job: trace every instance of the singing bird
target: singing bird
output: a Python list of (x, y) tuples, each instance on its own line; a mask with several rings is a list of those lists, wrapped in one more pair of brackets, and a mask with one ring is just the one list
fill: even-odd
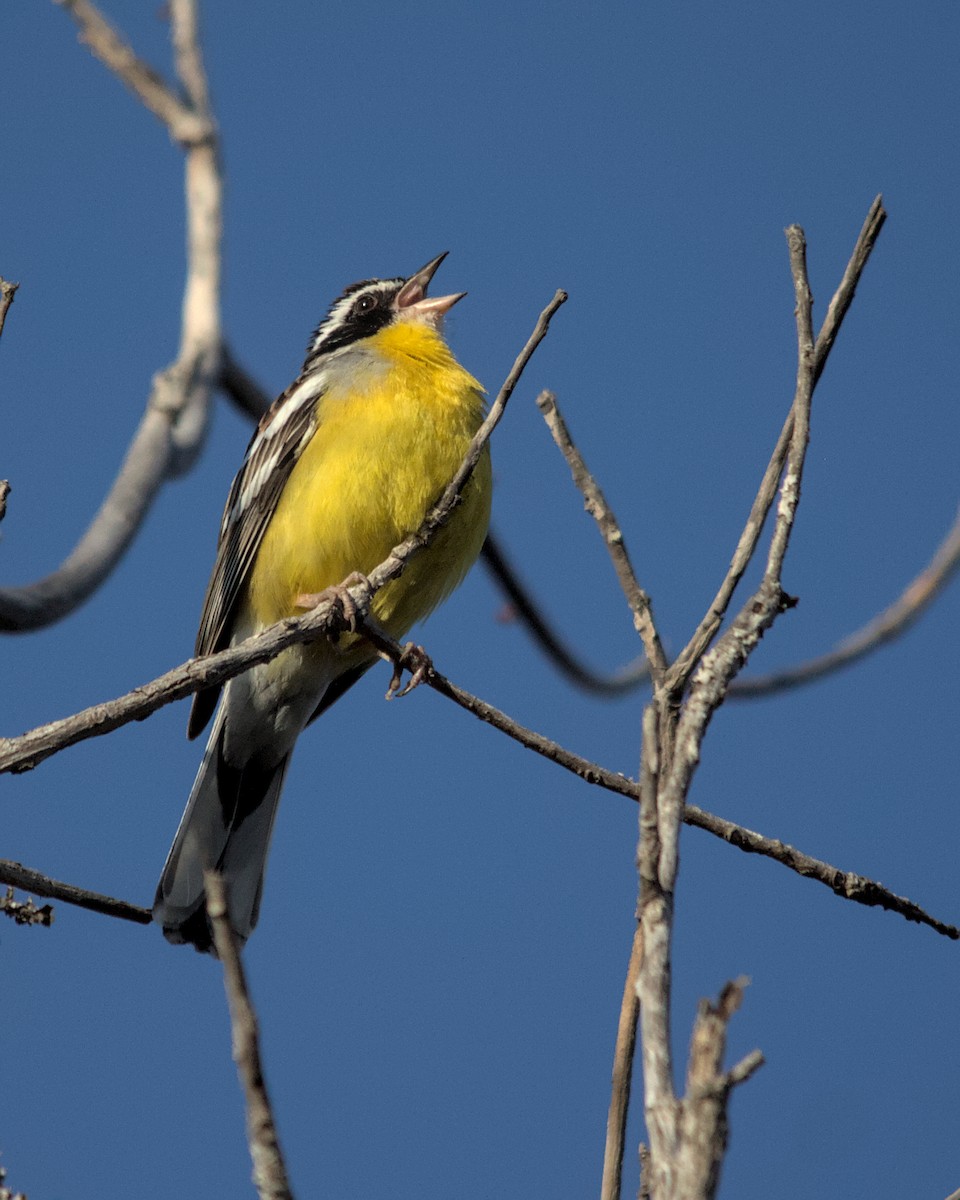
[[(319, 592), (378, 565), (394, 546), (415, 530), (456, 472), (486, 413), (482, 386), (455, 360), (442, 335), (443, 317), (465, 293), (428, 298), (427, 289), (445, 253), (408, 278), (372, 279), (348, 287), (315, 331), (300, 375), (261, 419), (228, 496), (196, 642), (197, 656), (219, 651), (313, 605)], [(343, 634), (335, 646), (328, 638), (290, 649), (218, 687), (195, 694), (187, 734), (194, 739), (217, 711), (207, 748), (158, 886), (153, 913), (168, 940), (213, 950), (204, 899), (203, 869), (216, 868), (228, 882), (230, 923), (244, 941), (257, 923), (269, 844), (282, 786), (296, 740), (306, 725), (346, 692), (376, 660), (376, 653), (358, 635)], [(480, 551), (488, 525), (492, 485), (489, 454), (485, 451), (446, 527), (372, 601), (372, 616), (397, 639), (431, 612), (460, 583)]]

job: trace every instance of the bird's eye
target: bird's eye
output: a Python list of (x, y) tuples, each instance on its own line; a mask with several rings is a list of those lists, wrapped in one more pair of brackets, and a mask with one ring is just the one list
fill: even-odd
[(354, 306), (354, 312), (358, 315), (365, 315), (375, 310), (379, 305), (379, 297), (374, 293), (365, 293), (358, 298)]

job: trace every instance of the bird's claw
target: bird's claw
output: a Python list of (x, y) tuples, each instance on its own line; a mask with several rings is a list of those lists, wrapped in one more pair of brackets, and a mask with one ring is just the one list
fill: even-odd
[[(425, 681), (428, 675), (433, 669), (433, 664), (423, 647), (412, 642), (404, 644), (400, 658), (394, 664), (393, 674), (385, 698), (389, 700), (401, 698)], [(410, 677), (406, 685), (401, 688), (403, 670), (410, 671)]]
[(348, 589), (358, 585), (369, 586), (369, 579), (359, 572), (354, 572), (339, 584), (333, 585), (317, 593), (303, 593), (298, 595), (294, 602), (296, 608), (303, 610), (311, 610), (324, 601), (335, 601), (339, 608), (339, 613), (344, 630), (356, 634), (360, 612), (356, 601)]

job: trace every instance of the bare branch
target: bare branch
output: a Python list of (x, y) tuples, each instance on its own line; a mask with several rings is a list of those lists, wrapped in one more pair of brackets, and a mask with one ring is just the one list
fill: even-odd
[(620, 1200), (626, 1125), (630, 1096), (639, 1006), (637, 983), (643, 951), (642, 928), (638, 923), (634, 934), (622, 1000), (614, 1056), (610, 1104), (608, 1114), (601, 1191), (601, 1200)]
[(727, 1142), (727, 1099), (734, 1082), (742, 1082), (762, 1064), (763, 1056), (757, 1050), (726, 1075), (721, 1072), (729, 1021), (740, 1005), (745, 979), (725, 985), (716, 1005), (702, 1001), (692, 1035), (685, 1096), (680, 1106), (678, 1153), (672, 1166), (671, 1195), (709, 1199), (715, 1195)]
[(876, 906), (900, 915), (910, 922), (925, 925), (951, 940), (960, 940), (960, 929), (935, 918), (910, 900), (861, 875), (839, 869), (824, 861), (816, 859), (777, 839), (772, 839), (705, 811), (688, 803), (684, 810), (684, 823), (704, 830), (747, 853), (756, 853), (774, 860), (805, 878), (816, 880), (841, 897), (866, 906)]
[(19, 1191), (15, 1193), (6, 1186), (7, 1173), (5, 1168), (0, 1165), (0, 1200), (27, 1200), (26, 1194)]
[(800, 496), (803, 469), (809, 441), (812, 400), (815, 383), (815, 365), (812, 313), (813, 300), (807, 276), (806, 243), (803, 229), (793, 224), (785, 231), (788, 245), (796, 299), (796, 316), (798, 347), (798, 360), (795, 396), (792, 408), (793, 424), (785, 474), (782, 481), (775, 525), (771, 539), (764, 579), (769, 588), (780, 588), (783, 564), (792, 532)]
[(688, 701), (676, 725), (676, 752), (658, 800), (658, 826), (662, 845), (658, 874), (663, 889), (673, 892), (678, 865), (678, 841), (682, 813), (694, 772), (700, 760), (700, 745), (711, 718), (724, 699), (729, 682), (737, 675), (765, 632), (779, 615), (794, 603), (784, 595), (781, 585), (781, 571), (797, 511), (803, 469), (808, 443), (815, 368), (812, 334), (812, 299), (807, 278), (804, 235), (797, 225), (786, 230), (795, 295), (798, 344), (798, 362), (791, 437), (765, 572), (759, 590), (747, 600), (734, 622), (713, 648), (703, 657), (692, 682)]
[(482, 561), (508, 598), (510, 606), (552, 664), (576, 686), (589, 693), (604, 697), (612, 697), (627, 694), (649, 679), (650, 672), (645, 660), (640, 660), (611, 674), (598, 673), (581, 661), (549, 624), (507, 557), (499, 539), (489, 532), (481, 553)]
[(814, 385), (819, 381), (834, 343), (851, 304), (863, 273), (887, 217), (883, 204), (882, 195), (878, 194), (870, 207), (839, 285), (831, 300), (822, 326), (816, 340), (814, 368)]
[(248, 1144), (253, 1164), (253, 1180), (261, 1200), (293, 1200), (264, 1076), (259, 1044), (258, 1022), (250, 997), (237, 939), (228, 917), (226, 889), (222, 877), (214, 871), (206, 871), (204, 877), (207, 899), (207, 910), (217, 954), (223, 964), (224, 982), (230, 1015), (234, 1058), (245, 1097)]
[(650, 599), (638, 582), (628, 555), (621, 529), (599, 486), (589, 472), (557, 407), (555, 394), (545, 390), (538, 396), (537, 403), (555, 441), (570, 468), (576, 486), (583, 496), (586, 508), (597, 524), (609, 554), (622, 590), (633, 614), (634, 625), (643, 642), (655, 687), (659, 686), (667, 667), (667, 661), (655, 626)]
[[(792, 408), (779, 436), (725, 578), (717, 594), (688, 644), (673, 663), (667, 677), (667, 690), (683, 690), (694, 667), (719, 630), (734, 592), (755, 552), (767, 515), (771, 507), (793, 433), (793, 412)], [(887, 216), (879, 195), (870, 208), (839, 286), (831, 301), (814, 348), (813, 384), (818, 382), (867, 262)]]
[[(37, 729), (19, 738), (0, 739), (0, 773), (26, 771), (65, 747), (144, 718), (164, 704), (240, 672), (254, 662), (264, 661), (278, 652), (272, 640), (255, 648), (251, 641), (218, 655), (187, 663), (127, 695)], [(953, 939), (960, 939), (960, 930), (933, 917), (915, 903), (858, 874), (847, 872), (810, 856), (777, 839), (770, 838), (688, 803), (683, 810), (683, 822), (701, 829), (743, 851), (768, 857), (806, 878), (814, 879), (844, 898), (897, 913)], [(430, 664), (423, 682), (484, 722), (589, 783), (636, 802), (640, 792), (636, 782), (564, 748), (560, 744), (516, 722), (512, 718), (451, 682)], [(151, 912), (60, 883), (0, 859), (0, 883), (9, 883), (34, 893), (147, 923)], [(362, 633), (388, 658), (397, 663), (403, 657), (403, 648), (361, 616)], [(320, 608), (289, 626), (309, 620), (312, 638), (328, 626), (335, 630), (339, 618), (335, 611), (329, 619)], [(234, 656), (229, 673), (221, 668), (229, 656)], [(100, 903), (123, 907), (123, 912), (96, 906)], [(307, 638), (290, 636), (283, 646)], [(93, 898), (95, 903), (87, 904), (76, 896)]]
[[(646, 1123), (651, 1142), (643, 1185), (656, 1200), (693, 1197), (709, 1200), (715, 1193), (726, 1142), (726, 1082), (719, 1072), (729, 1015), (739, 1002), (739, 987), (729, 984), (716, 1009), (704, 1005), (696, 1024), (686, 1094), (678, 1102), (674, 1090), (670, 1030), (671, 958), (674, 895), (679, 865), (679, 832), (706, 729), (730, 684), (776, 617), (794, 603), (782, 592), (781, 573), (797, 512), (808, 439), (812, 397), (818, 375), (803, 231), (796, 225), (786, 230), (795, 295), (798, 348), (796, 389), (791, 411), (741, 542), (744, 569), (752, 556), (772, 500), (770, 488), (786, 459), (766, 566), (759, 589), (746, 601), (733, 623), (708, 651), (736, 582), (733, 566), (706, 618), (667, 676), (644, 715), (638, 865), (644, 953), (639, 975)], [(839, 321), (845, 308), (832, 306), (826, 323)], [(696, 666), (685, 703), (678, 713), (678, 700)], [(851, 278), (855, 280), (865, 261), (863, 256)]]
[(245, 369), (238, 362), (229, 347), (225, 343), (222, 349), (218, 386), (238, 410), (257, 422), (268, 409), (273, 399)]
[(212, 132), (210, 125), (203, 115), (184, 104), (156, 71), (140, 59), (118, 31), (90, 0), (56, 0), (72, 17), (80, 29), (80, 39), (141, 101), (167, 128), (174, 139), (184, 145), (191, 145), (210, 137)]
[(171, 37), (174, 53), (176, 73), (190, 104), (193, 113), (203, 116), (212, 125), (211, 110), (207, 79), (200, 46), (199, 18), (196, 0), (169, 0), (169, 10), (171, 22)]
[(726, 1090), (746, 1082), (761, 1066), (765, 1065), (765, 1056), (758, 1050), (753, 1050), (725, 1074), (722, 1080), (722, 1084)]
[(31, 894), (60, 901), (95, 912), (141, 924), (149, 924), (152, 919), (151, 910), (133, 905), (121, 900), (83, 889), (71, 884), (55, 880), (15, 862), (0, 859), (0, 884), (18, 888)]
[[(207, 114), (193, 115), (135, 55), (89, 0), (59, 0), (81, 26), (83, 39), (167, 124), (187, 149), (185, 166), (187, 202), (187, 277), (184, 296), (180, 346), (176, 361), (155, 377), (146, 410), (115, 482), (94, 519), (70, 555), (55, 572), (30, 585), (0, 590), (0, 631), (20, 632), (41, 628), (63, 618), (88, 598), (106, 579), (129, 546), (164, 481), (191, 468), (205, 439), (211, 390), (219, 375), (222, 184), (215, 136)], [(185, 17), (177, 26), (183, 44), (177, 59), (190, 64), (191, 73), (201, 72), (199, 47), (185, 48), (195, 26)], [(191, 122), (204, 124), (203, 134), (185, 133), (178, 113), (187, 111)], [(192, 0), (181, 0), (181, 6), (192, 11)]]
[(759, 697), (816, 680), (854, 663), (884, 644), (897, 638), (908, 630), (953, 577), (960, 565), (960, 514), (930, 562), (891, 605), (859, 630), (842, 641), (834, 650), (795, 667), (757, 677), (736, 680), (727, 692), (730, 697), (744, 699)]
[[(498, 709), (456, 685), (436, 669), (424, 652), (420, 651), (422, 671), (419, 681), (430, 687), (482, 721), (492, 726), (527, 748), (556, 763), (584, 780), (635, 800), (637, 796), (636, 784), (623, 775), (608, 770), (566, 749), (556, 742), (524, 726)], [(366, 615), (358, 615), (355, 627), (383, 656), (401, 668), (407, 667), (408, 646), (402, 646)]]
[(5, 894), (0, 896), (0, 913), (12, 919), (15, 924), (22, 925), (49, 927), (53, 924), (54, 911), (51, 905), (39, 907), (29, 898), (25, 901), (20, 901), (15, 898), (13, 887), (8, 887)]
[(55, 572), (30, 585), (0, 589), (0, 631), (21, 632), (42, 628), (66, 616), (83, 602), (104, 582), (131, 542), (165, 476), (170, 457), (171, 416), (155, 409), (152, 397), (118, 476), (102, 506), (88, 529), (69, 556)]
[(16, 293), (19, 287), (18, 283), (8, 281), (0, 277), (0, 336), (2, 336), (4, 326), (8, 311), (13, 302)]
[(640, 793), (638, 867), (640, 891), (639, 911), (644, 951), (636, 984), (639, 998), (646, 1126), (651, 1140), (648, 1183), (654, 1197), (674, 1195), (666, 1186), (671, 1172), (679, 1133), (679, 1106), (674, 1088), (670, 1032), (671, 1024), (671, 939), (673, 916), (673, 895), (663, 887), (660, 871), (662, 855), (658, 794), (662, 785), (661, 771), (667, 768), (660, 755), (661, 735), (658, 708), (650, 703), (643, 713)]

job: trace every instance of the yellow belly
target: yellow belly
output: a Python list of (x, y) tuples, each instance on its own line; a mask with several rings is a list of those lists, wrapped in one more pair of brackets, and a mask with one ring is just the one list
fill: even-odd
[[(245, 607), (256, 624), (265, 625), (297, 612), (296, 597), (321, 591), (355, 572), (369, 573), (401, 539), (416, 530), (457, 469), (483, 417), (484, 405), (478, 383), (457, 364), (441, 339), (429, 329), (384, 330), (376, 339), (387, 362), (381, 375), (368, 374), (363, 391), (331, 386), (319, 403), (317, 431), (294, 467), (264, 536), (250, 577)], [(418, 553), (399, 578), (382, 588), (373, 601), (374, 616), (397, 638), (424, 617), (458, 585), (479, 553), (487, 530), (491, 495), (490, 456), (485, 452), (449, 524), (425, 551)]]

